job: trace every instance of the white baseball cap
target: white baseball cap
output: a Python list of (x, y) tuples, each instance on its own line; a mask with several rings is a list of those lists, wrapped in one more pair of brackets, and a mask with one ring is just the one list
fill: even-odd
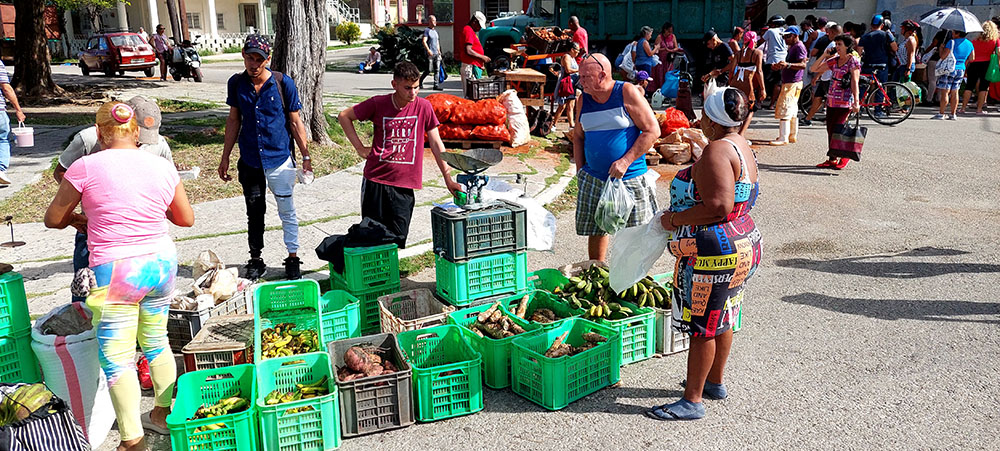
[(826, 28), (830, 28), (835, 26), (838, 25), (836, 22), (832, 21), (828, 21), (825, 27)]
[(481, 29), (486, 27), (486, 19), (485, 15), (481, 12), (477, 10), (474, 14), (474, 17), (480, 25)]

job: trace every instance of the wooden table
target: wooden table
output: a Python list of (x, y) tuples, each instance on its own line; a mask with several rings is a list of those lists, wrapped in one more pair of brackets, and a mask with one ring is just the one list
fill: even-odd
[(504, 72), (507, 85), (507, 89), (514, 89), (518, 92), (518, 96), (524, 105), (528, 106), (543, 107), (544, 105), (545, 94), (544, 89), (546, 81), (546, 76), (542, 73), (530, 68), (520, 68), (515, 70)]

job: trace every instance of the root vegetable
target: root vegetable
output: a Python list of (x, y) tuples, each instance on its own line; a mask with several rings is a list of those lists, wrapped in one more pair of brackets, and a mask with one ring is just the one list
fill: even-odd
[(345, 363), (350, 370), (356, 372), (366, 372), (371, 364), (369, 357), (369, 354), (359, 347), (351, 347), (345, 354), (344, 359)]
[(477, 316), (477, 320), (481, 323), (489, 322), (491, 319), (494, 312), (497, 312), (500, 305), (500, 301), (497, 301), (488, 309), (481, 313)]
[(521, 300), (519, 305), (517, 309), (517, 316), (523, 319), (526, 313), (528, 304), (530, 299), (530, 295), (526, 294)]
[(546, 352), (547, 357), (549, 353), (554, 351), (558, 349), (563, 343), (567, 336), (568, 336), (569, 332), (567, 331), (561, 335), (557, 338)]
[(602, 335), (594, 332), (587, 332), (582, 335), (582, 338), (587, 341), (593, 343), (597, 343), (606, 342), (608, 339)]

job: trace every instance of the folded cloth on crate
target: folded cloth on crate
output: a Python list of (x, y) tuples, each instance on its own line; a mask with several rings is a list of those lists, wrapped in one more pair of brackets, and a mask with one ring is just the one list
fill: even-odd
[(364, 218), (359, 224), (351, 225), (346, 235), (331, 235), (324, 239), (316, 249), (317, 257), (332, 264), (335, 271), (341, 273), (345, 271), (344, 254), (344, 248), (367, 247), (400, 242), (403, 238), (390, 231), (382, 224), (369, 218)]

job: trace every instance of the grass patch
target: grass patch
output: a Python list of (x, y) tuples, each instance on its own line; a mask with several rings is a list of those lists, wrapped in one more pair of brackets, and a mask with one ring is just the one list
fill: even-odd
[(160, 108), (162, 113), (173, 113), (204, 110), (218, 108), (222, 105), (214, 102), (205, 102), (184, 100), (168, 99), (157, 99), (157, 103)]
[(73, 259), (73, 255), (62, 255), (58, 256), (27, 260), (15, 262), (12, 264), (20, 264), (39, 263), (61, 261)]
[[(53, 291), (34, 293), (27, 293), (25, 296), (27, 301), (34, 298), (49, 296), (57, 293), (59, 291), (54, 289)], [(45, 314), (39, 314), (37, 318), (32, 314), (30, 320), (35, 320), (39, 318)]]
[(209, 56), (211, 55), (215, 55), (215, 52), (209, 49), (203, 49), (198, 51), (198, 55), (201, 57)]
[(210, 116), (175, 119), (168, 119), (167, 125), (179, 125), (224, 128), (227, 120), (227, 116), (209, 115)]
[(7, 212), (12, 212), (13, 222), (19, 224), (43, 221), (45, 212), (58, 190), (58, 185), (52, 175), (59, 158), (53, 158), (52, 163), (41, 175), (41, 179), (33, 184), (24, 187), (6, 199), (0, 202), (0, 211)]
[(565, 173), (570, 167), (571, 163), (568, 155), (564, 154), (559, 156), (559, 161), (554, 169), (555, 173), (544, 179), (545, 185), (546, 188), (557, 182)]
[(576, 201), (579, 189), (576, 178), (573, 178), (569, 183), (565, 191), (545, 206), (553, 215), (557, 216), (562, 213), (576, 208)]
[(79, 63), (79, 60), (76, 58), (60, 58), (56, 59), (52, 59), (51, 64), (74, 64), (74, 65)]
[(375, 44), (376, 46), (378, 42), (375, 40), (368, 40), (361, 42), (357, 42), (350, 44), (343, 44), (331, 46), (327, 46), (326, 50), (334, 50), (354, 48), (364, 47), (369, 46)]
[(66, 126), (75, 126), (92, 125), (96, 123), (96, 113), (31, 113), (30, 120), (31, 125)]
[(434, 267), (434, 255), (433, 251), (427, 251), (427, 252), (413, 256), (401, 258), (399, 262), (400, 277), (407, 277), (418, 273), (425, 269)]
[(242, 51), (242, 46), (240, 45), (234, 45), (227, 47), (223, 48), (222, 53), (226, 54), (230, 54), (241, 53)]

